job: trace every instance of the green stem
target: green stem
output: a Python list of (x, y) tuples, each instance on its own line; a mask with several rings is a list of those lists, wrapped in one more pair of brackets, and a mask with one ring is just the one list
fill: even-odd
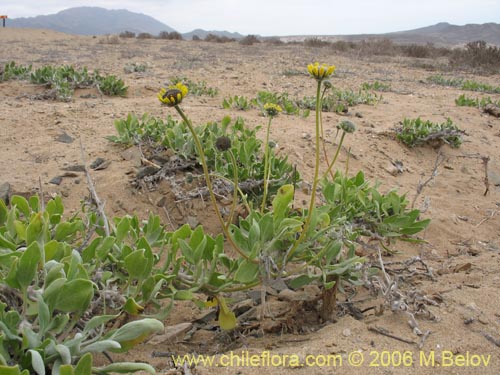
[(316, 106), (316, 116), (315, 139), (315, 167), (310, 201), (308, 213), (301, 234), (292, 247), (289, 252), (286, 260), (290, 260), (293, 256), (298, 247), (304, 240), (309, 229), (312, 217), (313, 210), (315, 209), (316, 191), (318, 183), (318, 179), (320, 159), (320, 114), (322, 106), (321, 89), (321, 82), (319, 79), (317, 83)]
[(233, 196), (233, 200), (227, 224), (226, 225), (226, 230), (228, 230), (229, 226), (232, 222), (235, 210), (238, 197), (238, 174), (237, 163), (235, 158), (234, 155), (231, 150), (228, 150), (234, 170), (234, 181)]
[[(333, 160), (332, 159), (332, 163), (328, 165), (328, 169), (327, 170), (324, 174), (323, 177), (327, 177), (325, 176), (329, 173), (332, 173), (331, 170), (337, 159), (342, 145), (346, 134), (346, 132), (343, 132), (338, 146)], [(333, 179), (333, 174), (332, 177)]]
[(266, 202), (268, 189), (269, 171), (268, 173), (269, 155), (269, 139), (270, 127), (272, 119), (272, 116), (270, 116), (267, 128), (266, 134), (265, 145), (264, 144), (265, 149), (264, 160), (265, 158), (264, 171), (264, 189), (262, 202), (261, 209), (261, 213), (264, 214), (264, 210), (266, 206)]
[[(323, 150), (324, 155), (326, 164), (328, 166), (330, 165), (326, 148), (326, 144), (324, 134), (323, 124), (322, 115), (323, 112), (321, 108), (320, 115), (320, 120), (321, 138), (322, 142)], [(326, 87), (323, 91), (321, 98), (323, 102), (323, 100), (324, 96), (327, 90)], [(334, 177), (332, 172), (330, 172), (332, 179)]]
[(202, 166), (205, 179), (209, 193), (212, 204), (217, 217), (221, 225), (223, 231), (228, 241), (235, 250), (245, 259), (254, 263), (258, 263), (259, 261), (254, 259), (250, 260), (248, 256), (239, 248), (230, 235), (229, 231), (226, 227), (223, 219), (219, 210), (217, 203), (216, 198), (213, 192), (213, 188), (210, 177), (206, 161), (204, 152), (200, 141), (190, 121), (179, 106), (175, 105), (174, 107), (177, 111), (188, 127), (193, 137)]

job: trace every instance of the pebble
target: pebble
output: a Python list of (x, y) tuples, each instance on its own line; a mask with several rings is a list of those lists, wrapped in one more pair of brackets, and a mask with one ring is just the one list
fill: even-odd
[(62, 182), (63, 177), (61, 176), (57, 176), (53, 178), (48, 182), (55, 185), (60, 185)]
[(343, 336), (348, 337), (352, 335), (352, 333), (350, 329), (348, 328), (344, 329), (342, 332)]

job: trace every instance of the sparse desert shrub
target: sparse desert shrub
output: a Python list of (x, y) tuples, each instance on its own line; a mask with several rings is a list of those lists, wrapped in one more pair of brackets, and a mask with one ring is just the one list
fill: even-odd
[(306, 38), (303, 42), (304, 46), (309, 47), (325, 47), (331, 45), (331, 43), (327, 41), (321, 39), (317, 37), (312, 37), (310, 38)]
[(98, 43), (101, 44), (120, 44), (121, 42), (119, 36), (115, 35), (107, 35), (99, 39)]
[(366, 82), (362, 84), (362, 90), (372, 90), (384, 92), (390, 91), (391, 89), (390, 85), (377, 81), (376, 81), (372, 83), (368, 83)]
[(357, 45), (355, 42), (339, 40), (331, 43), (331, 48), (335, 51), (343, 52), (347, 52), (356, 49)]
[(201, 41), (201, 38), (197, 35), (193, 35), (192, 37), (192, 41)]
[(373, 56), (371, 55), (380, 56), (395, 56), (399, 54), (399, 48), (391, 40), (387, 39), (369, 39), (367, 40), (363, 40), (360, 42), (358, 42), (358, 46), (360, 54), (366, 56)]
[(466, 94), (461, 94), (455, 101), (456, 105), (458, 106), (462, 106), (475, 107), (482, 108), (489, 104), (493, 104), (500, 107), (500, 100), (495, 101), (491, 99), (491, 97), (475, 98), (470, 98), (465, 95)]
[(253, 35), (247, 35), (246, 37), (242, 38), (239, 42), (240, 44), (245, 45), (252, 45), (256, 43), (260, 43), (260, 41), (257, 36)]
[(31, 75), (32, 66), (18, 65), (13, 61), (7, 63), (2, 69), (0, 66), (0, 81), (6, 81), (15, 79), (22, 80), (26, 79)]
[(264, 41), (264, 43), (274, 45), (281, 45), (286, 44), (280, 38), (276, 37), (272, 37), (270, 38), (266, 38), (262, 41)]
[(230, 38), (226, 36), (219, 36), (209, 33), (205, 38), (204, 40), (208, 42), (224, 43), (236, 41), (235, 40), (234, 38)]
[(172, 85), (179, 83), (181, 83), (188, 87), (190, 94), (197, 96), (204, 96), (215, 97), (218, 93), (218, 88), (208, 87), (206, 81), (201, 81), (195, 82), (186, 77), (174, 77), (170, 80)]
[(150, 33), (144, 32), (137, 34), (137, 39), (152, 39), (153, 37)]
[(129, 31), (124, 31), (119, 34), (119, 37), (124, 38), (134, 38), (136, 37), (136, 33)]
[[(123, 96), (126, 92), (127, 88), (122, 80), (114, 76), (101, 76), (97, 70), (90, 74), (86, 67), (78, 69), (70, 65), (56, 66), (49, 65), (38, 68), (33, 71), (31, 66), (27, 67), (23, 66), (16, 66), (14, 62), (9, 62), (3, 69), (3, 73), (0, 78), (19, 79), (20, 76), (23, 79), (29, 79), (31, 83), (48, 86), (47, 87), (53, 91), (53, 98), (63, 101), (70, 101), (73, 95), (74, 89), (99, 86), (102, 92), (107, 95), (118, 95)], [(4, 73), (7, 72), (7, 77)]]
[(429, 47), (425, 45), (414, 44), (410, 44), (410, 45), (401, 46), (401, 48), (406, 56), (410, 57), (419, 58), (426, 58), (431, 57), (432, 53)]
[(491, 86), (491, 85), (471, 80), (466, 80), (459, 78), (447, 78), (441, 75), (434, 75), (427, 78), (427, 81), (438, 85), (456, 87), (465, 90), (475, 91), (489, 93), (500, 93), (500, 86)]
[(147, 65), (145, 64), (141, 64), (133, 62), (134, 63), (128, 64), (124, 67), (124, 72), (128, 74), (136, 72), (145, 72), (147, 68)]
[(396, 131), (396, 138), (409, 147), (414, 147), (425, 144), (435, 144), (437, 141), (438, 145), (445, 143), (454, 148), (458, 148), (462, 143), (465, 132), (461, 130), (453, 124), (452, 120), (449, 117), (446, 122), (440, 124), (431, 122), (430, 120), (425, 121), (420, 118), (414, 119), (404, 119), (401, 126)]
[(233, 97), (228, 97), (223, 99), (222, 106), (224, 109), (228, 109), (232, 108), (245, 111), (250, 109), (251, 107), (251, 100), (249, 99), (245, 96), (234, 95)]
[(113, 75), (109, 75), (105, 77), (97, 76), (97, 85), (100, 91), (104, 94), (110, 96), (120, 96), (124, 97), (128, 89), (123, 80)]
[(464, 49), (454, 49), (449, 59), (449, 64), (454, 68), (470, 69), (494, 73), (500, 71), (500, 48), (495, 46), (488, 46), (485, 41), (475, 41), (467, 44)]
[(165, 31), (163, 31), (159, 33), (158, 37), (159, 39), (172, 40), (183, 40), (183, 38), (181, 34), (176, 31), (169, 32)]

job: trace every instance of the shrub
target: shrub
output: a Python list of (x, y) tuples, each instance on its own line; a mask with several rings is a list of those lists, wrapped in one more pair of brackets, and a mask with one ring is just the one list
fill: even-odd
[(306, 38), (303, 42), (304, 46), (309, 47), (316, 47), (314, 48), (321, 47), (325, 47), (331, 45), (331, 43), (327, 41), (321, 39), (317, 37), (314, 37), (310, 38)]
[(454, 49), (449, 59), (449, 62), (452, 67), (457, 68), (475, 69), (490, 72), (496, 72), (500, 71), (500, 48), (495, 46), (488, 46), (485, 41), (475, 41), (467, 44), (464, 49)]
[(136, 36), (137, 35), (133, 32), (129, 31), (124, 31), (119, 34), (119, 37), (124, 38), (135, 38)]
[(142, 32), (137, 35), (137, 39), (152, 39), (153, 37), (150, 33)]
[(458, 127), (453, 124), (452, 120), (448, 118), (446, 122), (440, 124), (429, 121), (424, 121), (420, 118), (414, 119), (408, 119), (404, 118), (401, 128), (396, 129), (397, 139), (401, 141), (409, 147), (413, 147), (429, 143), (433, 143), (437, 142), (439, 145), (443, 143), (449, 144), (452, 148), (457, 148), (461, 145), (463, 141), (462, 137), (464, 133)]
[(181, 34), (175, 31), (170, 32), (164, 31), (163, 31), (159, 33), (158, 37), (159, 39), (172, 40), (183, 40), (183, 38)]
[(246, 37), (242, 38), (239, 42), (240, 44), (245, 45), (252, 45), (256, 43), (260, 43), (260, 40), (254, 35), (247, 35)]

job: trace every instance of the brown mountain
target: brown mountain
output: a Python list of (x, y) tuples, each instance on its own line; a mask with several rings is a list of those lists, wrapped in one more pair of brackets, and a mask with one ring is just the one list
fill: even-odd
[[(461, 26), (451, 24), (445, 22), (430, 26), (411, 30), (379, 34), (336, 35), (328, 36), (321, 36), (320, 38), (326, 40), (340, 40), (357, 41), (369, 39), (380, 39), (382, 38), (389, 39), (398, 44), (423, 44), (432, 43), (438, 46), (456, 46), (463, 45), (472, 41), (483, 40), (490, 44), (500, 46), (500, 24), (496, 23), (474, 24), (469, 24)], [(308, 37), (300, 36), (284, 37), (281, 40), (302, 40)]]

